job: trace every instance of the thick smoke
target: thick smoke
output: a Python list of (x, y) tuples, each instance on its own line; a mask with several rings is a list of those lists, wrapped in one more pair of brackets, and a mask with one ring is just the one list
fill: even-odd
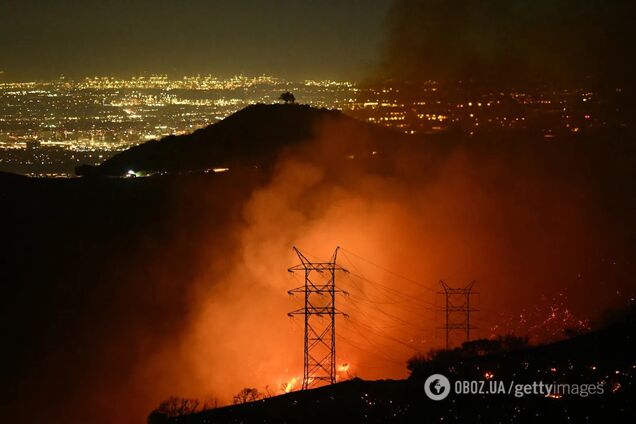
[(633, 84), (635, 63), (631, 45), (636, 36), (633, 23), (636, 17), (636, 8), (632, 2), (621, 0), (562, 1), (544, 0), (531, 1), (519, 0), (497, 0), (489, 1), (467, 0), (449, 2), (444, 0), (396, 0), (389, 21), (389, 35), (382, 75), (401, 80), (434, 80), (488, 83), (519, 85), (532, 84), (570, 86), (597, 84), (610, 85)]
[[(298, 261), (290, 248), (296, 244), (310, 259), (327, 260), (337, 245), (343, 248), (338, 260), (351, 274), (338, 276), (337, 285), (351, 294), (338, 298), (338, 307), (350, 315), (337, 321), (338, 364), (350, 364), (339, 376), (370, 378), (406, 377), (405, 361), (412, 355), (442, 346), (439, 279), (457, 287), (476, 279), (476, 338), (508, 333), (531, 334), (535, 343), (563, 335), (564, 328), (595, 317), (625, 294), (633, 293), (634, 249), (632, 151), (619, 144), (579, 142), (574, 150), (568, 142), (410, 139), (404, 145), (397, 134), (379, 141), (362, 134), (357, 125), (335, 121), (319, 124), (312, 139), (281, 155), (271, 176), (227, 174), (207, 178), (187, 177), (106, 182), (77, 181), (25, 186), (17, 198), (31, 202), (11, 216), (14, 223), (5, 236), (13, 241), (7, 255), (18, 291), (9, 297), (3, 328), (17, 347), (6, 360), (8, 397), (16, 421), (90, 422), (142, 422), (149, 411), (171, 395), (216, 399), (225, 404), (244, 386), (277, 392), (302, 371), (302, 321), (285, 315), (300, 305), (286, 290), (302, 285), (302, 277), (285, 271)], [(50, 256), (60, 239), (66, 240), (64, 251)], [(41, 244), (31, 246), (27, 241), (38, 236)], [(376, 154), (359, 152), (370, 145)], [(44, 212), (59, 219), (41, 220)], [(9, 197), (6, 205), (20, 205)]]
[(582, 326), (616, 299), (615, 291), (629, 288), (613, 270), (623, 249), (613, 228), (605, 223), (606, 216), (591, 188), (585, 188), (572, 172), (528, 160), (531, 149), (520, 144), (514, 150), (482, 148), (467, 145), (441, 149), (430, 143), (420, 155), (384, 150), (378, 159), (390, 165), (378, 168), (351, 159), (343, 163), (335, 155), (315, 159), (315, 152), (341, 151), (350, 141), (347, 125), (327, 122), (317, 129), (315, 139), (282, 157), (270, 181), (252, 193), (243, 208), (243, 223), (229, 230), (239, 237), (237, 251), (223, 253), (232, 271), (201, 275), (201, 289), (193, 301), (193, 321), (178, 343), (160, 355), (162, 360), (176, 356), (188, 367), (187, 379), (179, 367), (179, 385), (170, 393), (191, 396), (216, 396), (226, 403), (241, 387), (250, 386), (280, 392), (282, 386), (302, 371), (302, 320), (295, 322), (285, 314), (299, 307), (298, 299), (289, 298), (287, 290), (302, 284), (302, 277), (287, 274), (286, 269), (298, 261), (290, 249), (295, 244), (312, 259), (327, 260), (337, 245), (344, 247), (338, 262), (352, 273), (338, 277), (338, 285), (351, 294), (338, 299), (338, 307), (350, 316), (338, 320), (338, 363), (350, 365), (339, 377), (385, 378), (406, 376), (405, 362), (411, 355), (442, 347), (443, 333), (436, 328), (443, 324), (440, 314), (439, 279), (457, 287), (476, 279), (479, 294), (475, 338), (512, 332), (531, 335), (534, 343), (562, 337), (565, 328)]

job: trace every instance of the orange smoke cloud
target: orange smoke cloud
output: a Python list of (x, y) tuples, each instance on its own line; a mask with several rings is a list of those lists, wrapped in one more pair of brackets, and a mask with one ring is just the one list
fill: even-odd
[[(337, 362), (351, 364), (350, 375), (365, 378), (404, 378), (407, 374), (405, 364), (410, 355), (441, 347), (438, 281), (443, 279), (455, 287), (476, 279), (479, 292), (476, 337), (490, 336), (494, 325), (501, 334), (516, 329), (502, 324), (502, 314), (516, 316), (524, 309), (543, 302), (542, 297), (581, 285), (581, 275), (593, 282), (602, 268), (589, 248), (604, 249), (611, 245), (611, 236), (596, 229), (600, 219), (584, 187), (527, 162), (521, 150), (514, 155), (496, 154), (467, 147), (450, 149), (444, 155), (431, 148), (430, 156), (412, 157), (399, 152), (380, 152), (389, 166), (381, 169), (349, 159), (343, 162), (328, 152), (346, 152), (349, 131), (338, 124), (325, 123), (307, 145), (283, 156), (269, 183), (253, 192), (243, 208), (243, 223), (228, 230), (237, 237), (237, 251), (217, 253), (228, 271), (201, 273), (192, 303), (191, 324), (175, 343), (158, 354), (159, 362), (151, 366), (154, 374), (168, 360), (183, 364), (175, 370), (169, 367), (166, 378), (173, 383), (162, 395), (216, 396), (226, 403), (243, 387), (256, 387), (281, 393), (291, 390), (290, 384), (302, 371), (302, 322), (287, 317), (287, 312), (299, 307), (286, 291), (302, 284), (302, 277), (285, 272), (296, 260), (290, 247), (295, 244), (312, 259), (328, 260), (336, 245), (344, 247), (338, 262), (352, 273), (337, 276), (337, 285), (351, 294), (337, 299), (337, 307), (350, 315), (337, 321)], [(571, 310), (580, 315), (607, 304), (610, 293), (600, 280), (584, 295), (572, 299)], [(310, 153), (320, 151), (323, 155), (320, 161), (308, 159)]]
[[(337, 318), (337, 365), (349, 364), (338, 372), (338, 378), (399, 378), (407, 376), (406, 359), (444, 344), (438, 280), (457, 287), (477, 279), (474, 324), (480, 327), (472, 337), (487, 337), (512, 331), (541, 340), (582, 319), (593, 318), (615, 300), (616, 292), (631, 293), (629, 276), (633, 273), (633, 224), (621, 172), (605, 148), (519, 140), (408, 139), (406, 147), (393, 132), (380, 141), (351, 124), (327, 121), (316, 127), (315, 138), (282, 154), (272, 175), (228, 172), (209, 178), (189, 177), (124, 183), (116, 187), (125, 207), (115, 225), (102, 233), (95, 260), (80, 242), (68, 257), (68, 264), (85, 257), (94, 278), (89, 288), (80, 274), (77, 285), (86, 291), (83, 307), (58, 325), (69, 338), (46, 350), (40, 365), (11, 381), (20, 381), (18, 417), (52, 417), (59, 422), (80, 422), (89, 416), (93, 422), (139, 422), (162, 401), (172, 396), (206, 399), (216, 397), (222, 405), (245, 386), (272, 394), (298, 389), (303, 357), (303, 322), (287, 316), (303, 300), (286, 292), (303, 284), (302, 276), (286, 272), (298, 260), (290, 248), (295, 244), (312, 260), (328, 260), (336, 246), (342, 246), (338, 263), (351, 272), (338, 274), (336, 284), (350, 295), (337, 297), (337, 307), (350, 316)], [(52, 307), (42, 300), (33, 312), (65, 310), (59, 299)], [(100, 212), (102, 203), (88, 203), (86, 217)], [(52, 342), (48, 327), (32, 340)], [(55, 399), (38, 409), (29, 408), (45, 396)], [(59, 287), (76, 273), (60, 274)], [(68, 234), (69, 227), (60, 225), (59, 234)], [(81, 229), (68, 240), (82, 239)], [(35, 300), (25, 295), (25, 306)], [(131, 239), (122, 246), (122, 234)], [(103, 221), (111, 220), (109, 208)], [(153, 219), (146, 225), (149, 209)]]

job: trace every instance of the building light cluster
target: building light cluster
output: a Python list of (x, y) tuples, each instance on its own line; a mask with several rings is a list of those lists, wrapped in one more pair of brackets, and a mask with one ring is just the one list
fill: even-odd
[[(39, 174), (51, 172), (51, 167), (69, 173), (77, 163), (98, 163), (118, 152), (141, 143), (169, 135), (185, 134), (218, 121), (250, 104), (277, 102), (280, 92), (291, 91), (299, 101), (317, 107), (340, 109), (357, 119), (393, 128), (408, 134), (421, 134), (442, 132), (454, 128), (471, 135), (496, 130), (538, 128), (545, 138), (552, 138), (566, 134), (577, 136), (592, 129), (613, 125), (625, 127), (628, 121), (619, 114), (604, 115), (599, 112), (604, 96), (586, 89), (524, 92), (518, 90), (507, 92), (462, 93), (432, 81), (416, 86), (363, 87), (347, 81), (315, 80), (292, 82), (265, 75), (250, 77), (241, 75), (224, 78), (213, 76), (187, 76), (174, 80), (163, 74), (122, 79), (111, 77), (92, 77), (74, 81), (62, 78), (52, 81), (0, 82), (0, 170), (22, 170)], [(621, 91), (612, 91), (613, 96), (621, 95)]]

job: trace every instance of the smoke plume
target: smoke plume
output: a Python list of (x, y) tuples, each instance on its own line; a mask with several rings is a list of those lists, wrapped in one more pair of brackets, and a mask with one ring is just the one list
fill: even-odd
[[(242, 208), (242, 223), (227, 230), (238, 237), (236, 251), (223, 253), (229, 272), (202, 274), (193, 307), (192, 322), (178, 344), (162, 354), (165, 359), (177, 356), (192, 367), (178, 394), (192, 396), (207, 393), (226, 401), (243, 386), (279, 391), (302, 371), (302, 319), (296, 322), (285, 313), (299, 307), (299, 300), (287, 296), (287, 290), (302, 285), (302, 276), (290, 275), (285, 270), (298, 261), (290, 248), (296, 244), (310, 259), (327, 261), (337, 245), (342, 247), (338, 262), (351, 273), (338, 276), (338, 286), (351, 294), (337, 299), (338, 308), (348, 313), (350, 318), (337, 318), (338, 364), (348, 364), (340, 379), (355, 375), (365, 378), (405, 378), (405, 362), (411, 355), (442, 347), (439, 282), (440, 278), (456, 288), (476, 279), (480, 312), (473, 319), (480, 328), (473, 337), (487, 337), (511, 332), (532, 337), (534, 343), (562, 337), (566, 328), (587, 328), (588, 320), (615, 300), (615, 289), (630, 289), (620, 276), (628, 267), (619, 233), (606, 223), (607, 216), (592, 187), (583, 185), (575, 172), (581, 164), (565, 167), (529, 160), (534, 150), (521, 142), (511, 150), (458, 145), (450, 149), (427, 145), (419, 155), (387, 149), (376, 154), (387, 165), (380, 168), (353, 158), (343, 162), (325, 152), (342, 151), (350, 141), (344, 124), (325, 122), (302, 148), (283, 155), (268, 183), (252, 192)], [(315, 151), (327, 155), (316, 160)]]
[(633, 85), (634, 57), (631, 51), (631, 40), (635, 39), (633, 22), (636, 16), (634, 3), (621, 0), (563, 1), (540, 0), (530, 2), (522, 0), (504, 0), (484, 1), (466, 0), (451, 2), (440, 0), (396, 0), (389, 19), (389, 33), (382, 76), (403, 80), (423, 81), (428, 79), (485, 83), (509, 84), (515, 86), (536, 85), (561, 86), (625, 84)]

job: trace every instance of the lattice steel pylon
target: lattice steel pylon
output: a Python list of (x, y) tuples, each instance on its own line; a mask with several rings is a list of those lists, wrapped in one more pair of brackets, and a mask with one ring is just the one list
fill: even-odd
[(303, 314), (305, 323), (304, 332), (304, 366), (302, 390), (325, 383), (333, 385), (336, 381), (336, 315), (348, 316), (346, 314), (336, 309), (336, 293), (348, 294), (346, 292), (336, 288), (336, 271), (349, 272), (336, 263), (339, 246), (334, 252), (329, 262), (310, 262), (296, 247), (292, 248), (300, 259), (301, 263), (288, 269), (289, 272), (304, 271), (304, 285), (288, 291), (289, 295), (298, 294), (304, 294), (304, 306), (287, 314), (291, 317)]
[(445, 314), (445, 326), (439, 329), (446, 329), (446, 349), (450, 349), (450, 336), (453, 331), (460, 331), (465, 333), (465, 342), (470, 341), (470, 330), (477, 329), (477, 327), (471, 325), (470, 314), (478, 310), (471, 307), (470, 300), (471, 295), (478, 293), (472, 290), (475, 283), (474, 280), (466, 286), (462, 288), (452, 288), (443, 281), (440, 281), (443, 291), (437, 293), (445, 295), (445, 306), (442, 310)]

